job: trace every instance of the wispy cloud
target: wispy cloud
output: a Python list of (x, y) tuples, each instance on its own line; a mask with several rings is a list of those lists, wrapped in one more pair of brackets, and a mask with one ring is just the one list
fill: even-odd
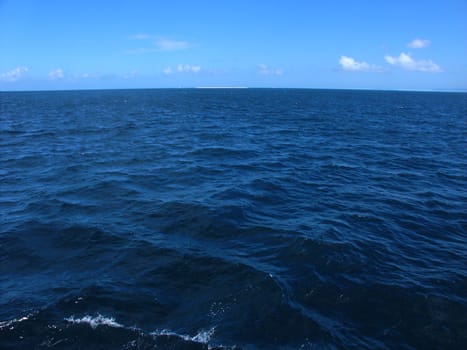
[(408, 54), (402, 52), (399, 56), (395, 57), (395, 56), (386, 55), (385, 58), (386, 62), (392, 65), (399, 66), (404, 69), (408, 70), (426, 72), (430, 72), (434, 73), (442, 71), (440, 67), (431, 60), (415, 60)]
[(22, 77), (29, 69), (26, 67), (17, 67), (9, 71), (2, 73), (0, 73), (0, 81), (5, 82), (15, 82), (22, 78)]
[(262, 75), (268, 75), (279, 76), (283, 75), (283, 70), (280, 68), (272, 68), (268, 66), (265, 64), (259, 64), (258, 67), (258, 73)]
[(348, 71), (355, 71), (376, 72), (383, 72), (384, 70), (382, 67), (364, 62), (365, 61), (359, 62), (354, 59), (354, 58), (346, 56), (341, 56), (339, 60), (339, 63), (342, 69)]
[[(97, 73), (93, 73), (85, 72), (83, 73), (76, 74), (69, 76), (73, 79), (79, 80), (80, 79), (100, 79), (106, 76), (105, 74)], [(109, 76), (108, 73), (107, 76)]]
[(186, 41), (170, 39), (171, 38), (141, 33), (140, 34), (130, 35), (128, 38), (131, 40), (135, 40), (147, 42), (148, 46), (131, 49), (124, 52), (130, 54), (143, 54), (162, 51), (175, 51), (184, 50), (189, 48), (193, 46), (192, 44)]
[(430, 40), (422, 39), (418, 39), (418, 38), (413, 40), (407, 44), (407, 47), (414, 49), (419, 49), (424, 48), (430, 45), (431, 44)]
[(140, 33), (136, 34), (135, 34), (128, 36), (128, 39), (133, 40), (143, 40), (152, 38), (152, 36), (148, 34)]
[(184, 64), (178, 64), (174, 69), (170, 66), (164, 69), (163, 72), (164, 74), (169, 75), (176, 73), (198, 73), (201, 71), (201, 67), (196, 65)]
[(169, 75), (173, 74), (174, 73), (174, 69), (173, 71), (172, 67), (168, 66), (170, 67), (166, 67), (163, 71), (164, 74)]
[(160, 50), (156, 48), (138, 47), (140, 48), (129, 49), (124, 51), (125, 54), (132, 55), (139, 55), (156, 52), (160, 51)]
[(173, 40), (162, 38), (158, 38), (154, 43), (160, 51), (170, 51), (183, 50), (188, 48), (191, 46), (187, 41), (183, 41)]
[(64, 73), (62, 69), (60, 67), (49, 72), (48, 76), (50, 80), (55, 80), (64, 78)]
[(122, 76), (124, 80), (125, 79), (132, 79), (138, 76), (138, 72), (137, 70), (133, 70), (127, 73)]

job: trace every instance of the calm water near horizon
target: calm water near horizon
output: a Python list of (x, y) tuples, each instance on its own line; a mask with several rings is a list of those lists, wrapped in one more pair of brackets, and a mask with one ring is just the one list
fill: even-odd
[(0, 349), (377, 349), (462, 349), (467, 343), (467, 93), (275, 89), (164, 89), (156, 90), (105, 90), (46, 92), (1, 92), (0, 102)]

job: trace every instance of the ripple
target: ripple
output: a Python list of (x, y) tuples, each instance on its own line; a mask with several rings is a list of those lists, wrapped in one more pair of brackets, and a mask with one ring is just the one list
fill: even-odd
[(165, 90), (3, 93), (0, 120), (0, 194), (0, 348), (209, 348), (243, 347), (253, 349), (292, 348), (461, 348), (466, 342), (466, 215), (465, 94), (267, 89), (204, 91), (179, 89)]

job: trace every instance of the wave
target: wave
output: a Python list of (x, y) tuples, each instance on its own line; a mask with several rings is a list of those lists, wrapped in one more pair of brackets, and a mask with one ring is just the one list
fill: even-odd
[(105, 326), (109, 327), (120, 328), (124, 327), (123, 325), (115, 321), (115, 319), (111, 317), (105, 317), (99, 314), (99, 315), (95, 316), (95, 317), (88, 315), (84, 316), (80, 318), (76, 318), (73, 316), (66, 318), (65, 317), (65, 321), (75, 324), (88, 324), (92, 328), (94, 329), (99, 326)]
[(146, 331), (140, 328), (127, 326), (115, 321), (115, 318), (98, 314), (93, 316), (88, 314), (81, 317), (70, 316), (62, 320), (46, 321), (42, 315), (43, 311), (17, 319), (6, 321), (0, 323), (0, 341), (3, 349), (11, 349), (19, 347), (26, 348), (64, 348), (62, 349), (89, 347), (130, 349), (153, 348), (178, 348), (199, 350), (218, 349), (238, 349), (238, 347), (219, 344), (214, 340), (215, 327), (198, 331), (193, 335), (178, 333), (169, 329)]
[(0, 205), (0, 348), (208, 348), (227, 343), (253, 349), (288, 348), (458, 348), (467, 343), (465, 245), (467, 231), (465, 209), (465, 95), (370, 92), (252, 89), (240, 93), (185, 90), (104, 91), (2, 94), (0, 173), (1, 192)]
[[(95, 316), (87, 315), (80, 317), (71, 316), (64, 319), (67, 322), (78, 325), (82, 324), (89, 325), (93, 329), (102, 326), (114, 328), (123, 328), (144, 333), (144, 331), (135, 327), (131, 327), (125, 326), (115, 321), (114, 317), (108, 317), (98, 314)], [(209, 343), (215, 332), (215, 326), (207, 330), (201, 330), (193, 336), (183, 334), (179, 334), (173, 331), (167, 329), (157, 330), (147, 333), (156, 337), (163, 336), (171, 336), (180, 338), (186, 341), (207, 344)], [(8, 322), (7, 326), (14, 324), (14, 323), (26, 321), (29, 317), (24, 317), (20, 319)], [(0, 327), (2, 327), (1, 323)]]

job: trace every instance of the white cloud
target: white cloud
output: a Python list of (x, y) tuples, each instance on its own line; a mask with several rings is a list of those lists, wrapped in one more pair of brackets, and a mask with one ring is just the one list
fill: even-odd
[(163, 70), (164, 74), (169, 75), (174, 73), (174, 72), (171, 67), (168, 67)]
[(128, 36), (129, 39), (132, 40), (141, 40), (150, 39), (152, 36), (148, 34), (140, 33), (138, 34), (136, 34)]
[(99, 73), (91, 73), (85, 72), (83, 73), (73, 75), (73, 78), (76, 79), (97, 79), (105, 77), (106, 76)]
[(430, 45), (430, 40), (422, 39), (415, 39), (406, 45), (410, 48), (417, 49), (424, 48)]
[(125, 51), (125, 53), (130, 54), (143, 54), (162, 51), (175, 51), (188, 49), (193, 45), (188, 42), (180, 40), (175, 40), (160, 36), (153, 35), (143, 33), (127, 36), (131, 40), (148, 41), (148, 47), (142, 47)]
[(176, 73), (198, 73), (201, 71), (201, 67), (187, 64), (178, 64), (176, 68), (174, 69), (170, 66), (164, 69), (163, 72), (164, 74), (169, 75)]
[(55, 80), (64, 78), (64, 74), (62, 69), (60, 67), (49, 72), (48, 76), (50, 80)]
[(143, 54), (156, 52), (160, 51), (159, 49), (155, 48), (136, 48), (134, 49), (125, 50), (124, 52), (125, 54), (134, 55), (138, 55)]
[(123, 79), (131, 79), (135, 78), (138, 74), (138, 72), (139, 71), (133, 70), (129, 72), (128, 73), (123, 75)]
[(426, 72), (441, 72), (441, 68), (431, 60), (421, 60), (417, 61), (412, 58), (409, 54), (402, 52), (398, 57), (387, 55), (385, 57), (386, 62), (392, 65), (399, 66), (407, 70), (419, 71)]
[(192, 66), (188, 64), (179, 64), (177, 67), (177, 71), (179, 72), (183, 72), (187, 73), (191, 72), (194, 73), (198, 73), (201, 69), (201, 67), (199, 66)]
[(356, 71), (377, 72), (381, 72), (385, 70), (383, 68), (376, 65), (369, 64), (366, 62), (359, 62), (354, 59), (354, 58), (346, 56), (341, 56), (339, 60), (340, 65), (343, 70), (352, 71)]
[(155, 42), (155, 44), (160, 51), (173, 51), (182, 50), (186, 49), (190, 47), (189, 43), (185, 41), (181, 41), (173, 40), (162, 38), (158, 38)]
[(29, 69), (26, 67), (18, 67), (16, 68), (11, 70), (3, 73), (0, 73), (0, 81), (5, 82), (15, 82), (21, 78)]
[(283, 70), (280, 68), (271, 68), (264, 64), (259, 64), (258, 67), (258, 73), (262, 75), (270, 75), (279, 76), (283, 75)]
[[(70, 80), (70, 81), (89, 80), (109, 80), (119, 78), (127, 79), (131, 78), (134, 71), (133, 71), (126, 74), (119, 75), (111, 73), (92, 72), (72, 73), (67, 74), (64, 76)], [(133, 74), (137, 74), (136, 72)]]

